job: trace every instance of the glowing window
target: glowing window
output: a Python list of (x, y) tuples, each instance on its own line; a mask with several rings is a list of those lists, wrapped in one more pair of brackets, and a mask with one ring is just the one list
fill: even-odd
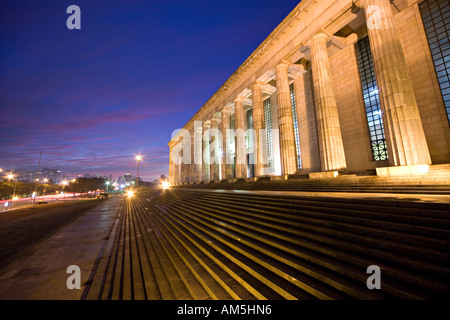
[(294, 131), (296, 148), (297, 156), (297, 160), (298, 168), (302, 170), (301, 152), (299, 138), (299, 134), (298, 121), (296, 107), (295, 93), (293, 84), (291, 84), (290, 87), (291, 106), (292, 106), (293, 119)]
[(420, 3), (419, 5), (429, 45), (444, 102), (448, 119), (450, 125), (450, 44), (449, 40), (450, 34), (450, 6), (448, 0), (427, 0)]
[(365, 37), (357, 42), (355, 46), (362, 88), (363, 98), (366, 111), (372, 151), (374, 161), (380, 161), (387, 160), (388, 156), (385, 136), (377, 84), (375, 74), (372, 56), (370, 46), (369, 38)]

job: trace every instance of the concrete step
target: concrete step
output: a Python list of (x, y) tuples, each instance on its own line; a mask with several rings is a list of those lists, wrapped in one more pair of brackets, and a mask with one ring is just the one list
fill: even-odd
[[(348, 230), (343, 230), (336, 231), (331, 228), (322, 226), (319, 229), (310, 223), (304, 226), (305, 230), (309, 229), (310, 232), (308, 241), (322, 241), (321, 245), (335, 246), (339, 250), (344, 250), (348, 251), (347, 256), (353, 261), (357, 261), (365, 249), (367, 257), (375, 257), (387, 259), (393, 266), (386, 266), (388, 275), (391, 274), (392, 279), (402, 279), (408, 285), (425, 285), (431, 291), (435, 290), (441, 292), (446, 291), (448, 287), (439, 287), (439, 283), (437, 283), (431, 279), (418, 277), (416, 273), (410, 273), (397, 267), (397, 265), (403, 266), (408, 263), (410, 264), (409, 269), (415, 270), (415, 272), (422, 272), (426, 271), (429, 275), (439, 273), (442, 266), (429, 264), (420, 257), (420, 243), (417, 243), (413, 246), (408, 247), (404, 245), (399, 245), (394, 237), (392, 241), (377, 241), (382, 243), (379, 249), (374, 250), (372, 245), (369, 249), (353, 244), (364, 238), (370, 246), (371, 241), (375, 241), (379, 240), (380, 233), (377, 238), (375, 233), (372, 237), (367, 237), (366, 233), (371, 231), (370, 228), (355, 225), (349, 226)], [(183, 199), (177, 198), (178, 201), (172, 202), (172, 206), (177, 206), (177, 210), (184, 210), (178, 214), (184, 214), (189, 213), (189, 218), (185, 218), (186, 222), (195, 218), (200, 219), (199, 223), (219, 224), (222, 228), (225, 226), (230, 229), (227, 233), (229, 236), (232, 224), (236, 227), (241, 229), (238, 237), (252, 237), (251, 232), (269, 235), (273, 238), (276, 234), (280, 234), (277, 241), (287, 241), (285, 237), (291, 237), (291, 244), (298, 244), (298, 239), (288, 235), (304, 236), (308, 233), (304, 231), (298, 232), (302, 225), (295, 225), (295, 229), (283, 225), (292, 225), (291, 221), (284, 222), (278, 221), (262, 216), (254, 216), (248, 217), (248, 213), (250, 206), (248, 203), (236, 201), (244, 209), (240, 211), (230, 203), (227, 209), (224, 209), (224, 203), (217, 203), (215, 208), (222, 208), (214, 211), (214, 205), (209, 202), (204, 200), (205, 194), (203, 194), (201, 199), (197, 197), (195, 205), (192, 200), (189, 202), (187, 198), (193, 199), (192, 194)], [(405, 260), (404, 257), (397, 257), (389, 251), (396, 247), (401, 247), (401, 250), (409, 249), (410, 258)], [(323, 254), (325, 247), (319, 248), (316, 242), (316, 254)], [(279, 243), (271, 242), (270, 246), (279, 249)], [(322, 214), (321, 219), (329, 220), (330, 216), (323, 216)], [(361, 229), (360, 235), (354, 232), (357, 228)], [(398, 296), (404, 295), (401, 290), (395, 294)], [(230, 209), (237, 210), (233, 213), (227, 213)], [(341, 240), (336, 242), (336, 236), (340, 236)], [(321, 235), (312, 238), (313, 233)], [(330, 222), (320, 222), (326, 226)], [(448, 270), (443, 273), (448, 277)], [(435, 252), (435, 258), (438, 257), (438, 252)], [(443, 235), (448, 235), (444, 229)], [(233, 228), (232, 232), (239, 232)], [(393, 287), (391, 292), (396, 293)], [(352, 250), (356, 250), (357, 256), (355, 254)], [(329, 241), (323, 241), (328, 237)], [(208, 228), (213, 228), (209, 224)], [(342, 223), (338, 226), (343, 227)], [(254, 210), (260, 210), (260, 207)], [(332, 254), (328, 253), (330, 258)]]
[(261, 178), (256, 181), (253, 179), (232, 182), (210, 183), (206, 184), (202, 183), (189, 185), (184, 185), (181, 187), (202, 188), (236, 189), (277, 190), (295, 190), (333, 192), (331, 191), (350, 192), (371, 192), (394, 193), (411, 193), (450, 194), (450, 171), (435, 168), (433, 172), (427, 175), (413, 176), (399, 176), (391, 177), (347, 175), (340, 175), (334, 178), (314, 179), (309, 179), (304, 176), (300, 178), (291, 177), (287, 180), (269, 180), (265, 178)]
[[(428, 262), (424, 261), (415, 261), (411, 260), (408, 264), (420, 266), (419, 272), (428, 272), (432, 271), (435, 272), (439, 272), (441, 268), (434, 267), (433, 265), (429, 265), (426, 267), (423, 266)], [(240, 219), (235, 216), (232, 217), (232, 220), (225, 220), (223, 217), (221, 218), (214, 214), (213, 221), (218, 218), (225, 223), (231, 223), (238, 224), (239, 226), (243, 225), (236, 219)], [(377, 252), (378, 259), (390, 260), (389, 259), (395, 257), (390, 254), (385, 252)], [(245, 223), (245, 227), (255, 229), (254, 225), (258, 223), (256, 220), (246, 221), (247, 222), (251, 222), (246, 224)], [(275, 231), (268, 229), (259, 229), (262, 233), (271, 234)], [(364, 254), (365, 251), (367, 256), (367, 247), (360, 247), (360, 251), (359, 254)], [(416, 281), (416, 276), (410, 275), (408, 280)], [(404, 256), (403, 258), (396, 261), (401, 263), (405, 262)], [(281, 230), (287, 232), (290, 230), (287, 228), (283, 228), (282, 226)], [(374, 249), (369, 252), (373, 257), (375, 254)], [(346, 244), (340, 248), (342, 250), (350, 245)], [(192, 208), (193, 205), (191, 201), (189, 204), (189, 208)], [(369, 245), (375, 240), (373, 239), (370, 240)], [(322, 234), (326, 234), (326, 230), (324, 233), (322, 229)], [(294, 232), (293, 229), (289, 231)], [(204, 211), (201, 213), (205, 214)]]
[(369, 221), (394, 222), (422, 227), (430, 227), (441, 228), (447, 232), (450, 228), (450, 216), (447, 210), (449, 206), (444, 206), (440, 205), (433, 209), (429, 208), (425, 211), (419, 207), (410, 207), (399, 206), (391, 201), (389, 208), (389, 213), (385, 213), (387, 208), (383, 203), (378, 201), (373, 204), (367, 203), (363, 203), (359, 204), (357, 200), (353, 202), (341, 202), (341, 198), (333, 201), (326, 201), (312, 197), (308, 198), (297, 197), (293, 198), (284, 197), (282, 202), (277, 202), (277, 198), (266, 196), (254, 196), (251, 198), (243, 198), (237, 195), (233, 198), (226, 195), (219, 197), (204, 194), (203, 199), (213, 201), (221, 204), (226, 203), (230, 199), (244, 199), (251, 204), (253, 209), (263, 213), (265, 209), (275, 211), (290, 213), (295, 214), (299, 209), (313, 211), (315, 215), (320, 213), (329, 214), (328, 218), (332, 220), (339, 219), (343, 221), (361, 219), (369, 219)]
[(191, 215), (186, 215), (186, 211), (172, 208), (169, 216), (175, 219), (183, 221), (183, 227), (198, 234), (203, 238), (208, 239), (207, 244), (213, 247), (232, 260), (236, 264), (242, 267), (253, 276), (272, 289), (281, 296), (286, 299), (310, 299), (314, 298), (325, 299), (336, 298), (341, 300), (344, 296), (337, 291), (331, 289), (316, 282), (304, 273), (299, 273), (283, 264), (277, 259), (271, 259), (270, 256), (263, 255), (259, 252), (224, 234), (219, 234), (214, 226)]
[[(277, 223), (281, 225), (293, 227), (306, 230), (310, 229), (310, 225), (328, 228), (331, 224), (332, 229), (344, 230), (349, 229), (355, 232), (357, 227), (363, 230), (357, 233), (364, 235), (367, 239), (364, 243), (370, 242), (379, 237), (384, 235), (384, 233), (380, 233), (379, 228), (386, 230), (391, 229), (391, 233), (387, 232), (388, 236), (392, 238), (392, 232), (397, 236), (393, 239), (407, 243), (411, 242), (420, 245), (420, 247), (406, 244), (402, 247), (401, 253), (407, 254), (442, 263), (446, 263), (450, 262), (450, 254), (444, 256), (441, 251), (432, 250), (438, 246), (446, 250), (449, 243), (448, 239), (449, 235), (447, 230), (432, 228), (426, 228), (389, 222), (381, 222), (368, 219), (356, 219), (347, 216), (323, 214), (316, 211), (297, 210), (293, 210), (289, 213), (277, 213), (278, 209), (276, 207), (271, 212), (269, 207), (265, 209), (252, 210), (244, 215), (250, 219), (244, 219), (254, 223)], [(241, 207), (229, 203), (225, 203), (218, 201), (209, 202), (203, 198), (198, 208), (207, 209), (217, 212), (222, 213), (226, 210), (232, 218), (242, 219)], [(391, 250), (398, 250), (397, 242), (386, 241), (379, 244)], [(412, 232), (414, 238), (419, 230), (428, 235), (428, 237), (419, 237), (405, 240), (405, 233), (408, 238)], [(430, 239), (434, 234), (438, 235), (439, 232), (444, 234), (447, 240), (440, 240)], [(367, 237), (372, 233), (370, 228), (375, 229), (375, 235), (372, 239)], [(221, 207), (219, 212), (213, 208), (218, 203)], [(421, 247), (425, 245), (429, 246), (426, 249)], [(321, 221), (328, 221), (325, 225)], [(346, 223), (340, 223), (343, 219)], [(399, 232), (403, 228), (403, 233)], [(191, 200), (190, 205), (194, 204)]]
[[(124, 199), (88, 293), (87, 299), (197, 299), (242, 299), (246, 300), (259, 299), (424, 299), (450, 297), (449, 206), (444, 204), (424, 203), (386, 199), (356, 199), (235, 193), (218, 193), (192, 189), (180, 190), (174, 189), (164, 191), (142, 189), (133, 199)], [(382, 290), (367, 290), (367, 267), (373, 264), (379, 265), (382, 271)]]

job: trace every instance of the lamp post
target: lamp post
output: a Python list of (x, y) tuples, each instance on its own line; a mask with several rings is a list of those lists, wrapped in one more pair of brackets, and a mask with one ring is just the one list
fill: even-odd
[(62, 182), (63, 186), (63, 197), (65, 200), (65, 186), (67, 186), (69, 184), (67, 180), (65, 180)]
[[(45, 201), (45, 196), (46, 190), (44, 185), (43, 196), (43, 201)], [(47, 184), (49, 180), (48, 178), (44, 178), (43, 180), (44, 184)]]
[(14, 175), (10, 173), (10, 175), (9, 173), (7, 177), (8, 179), (8, 180), (14, 179), (14, 189), (13, 196), (12, 201), (13, 199), (13, 207), (14, 205), (14, 200), (16, 200), (16, 186), (17, 180), (15, 179), (14, 178)]
[(136, 183), (136, 187), (140, 186), (139, 185), (139, 164), (142, 159), (142, 157), (140, 154), (136, 156), (137, 164), (137, 170)]

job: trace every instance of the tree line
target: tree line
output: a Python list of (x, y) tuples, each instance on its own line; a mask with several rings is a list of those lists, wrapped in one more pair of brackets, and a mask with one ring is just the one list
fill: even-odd
[[(8, 180), (0, 181), (0, 199), (8, 199), (12, 198), (14, 194), (19, 197), (30, 197), (36, 191), (36, 195), (53, 194), (62, 192), (71, 193), (85, 193), (90, 191), (105, 190), (107, 186), (106, 183), (107, 180), (102, 178), (79, 178), (74, 181), (70, 181), (68, 185), (48, 184), (49, 183), (44, 184), (35, 182), (24, 182)], [(109, 191), (113, 189), (111, 186), (108, 187)]]

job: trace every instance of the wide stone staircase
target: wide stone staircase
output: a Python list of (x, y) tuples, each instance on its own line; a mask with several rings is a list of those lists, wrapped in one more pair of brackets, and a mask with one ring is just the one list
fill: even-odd
[(302, 174), (290, 175), (285, 179), (276, 176), (268, 177), (241, 179), (233, 181), (227, 181), (189, 184), (185, 183), (180, 185), (183, 187), (196, 188), (250, 190), (268, 190), (291, 191), (335, 192), (383, 193), (431, 194), (450, 195), (450, 164), (444, 164), (442, 165), (430, 165), (427, 174), (416, 174), (401, 176), (391, 176), (389, 177), (377, 176), (374, 171), (370, 174), (340, 174), (334, 178), (310, 179), (309, 174)]
[[(176, 189), (163, 191), (143, 190), (133, 199), (124, 199), (124, 204), (118, 215), (116, 231), (111, 235), (110, 242), (96, 274), (85, 295), (88, 299), (325, 299), (450, 299), (450, 204), (418, 202), (388, 198), (366, 199), (351, 199), (322, 196), (318, 197), (257, 194), (246, 192), (216, 192), (192, 189)], [(372, 265), (380, 266), (381, 273), (381, 290), (368, 290), (366, 283), (368, 277), (367, 268)]]

